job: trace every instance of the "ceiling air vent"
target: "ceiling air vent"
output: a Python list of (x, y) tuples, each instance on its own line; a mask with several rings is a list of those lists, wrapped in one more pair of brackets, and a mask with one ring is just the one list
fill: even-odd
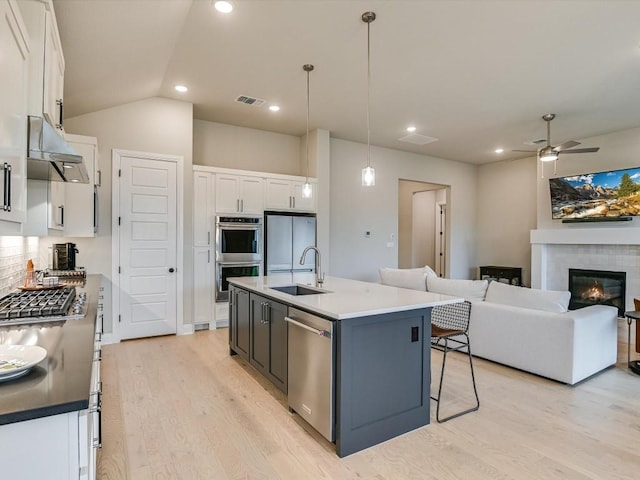
[(400, 141), (417, 145), (424, 145), (435, 142), (439, 139), (419, 134), (414, 133), (397, 139)]
[(248, 105), (255, 106), (259, 106), (263, 105), (266, 101), (265, 100), (245, 95), (239, 95), (235, 100), (236, 102), (241, 103)]

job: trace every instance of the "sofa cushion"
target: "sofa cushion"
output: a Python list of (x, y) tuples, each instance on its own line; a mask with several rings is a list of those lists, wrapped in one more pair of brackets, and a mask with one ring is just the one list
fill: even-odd
[(487, 290), (488, 280), (469, 280), (447, 279), (436, 277), (427, 277), (427, 290), (430, 292), (454, 296), (462, 297), (466, 300), (473, 301), (481, 301), (485, 298), (485, 294)]
[(426, 279), (428, 275), (430, 275), (429, 271), (435, 275), (435, 272), (428, 267), (422, 267), (418, 268), (406, 269), (384, 268), (380, 268), (379, 273), (382, 284), (397, 287), (425, 291), (426, 289)]
[(500, 304), (549, 312), (562, 313), (567, 312), (570, 299), (570, 291), (561, 291), (541, 290), (510, 285), (494, 281), (489, 285), (484, 301)]

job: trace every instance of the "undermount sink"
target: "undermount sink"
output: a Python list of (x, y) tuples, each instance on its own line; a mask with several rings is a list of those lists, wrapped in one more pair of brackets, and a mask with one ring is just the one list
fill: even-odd
[(303, 285), (285, 285), (287, 286), (271, 287), (271, 289), (279, 291), (287, 294), (296, 296), (307, 295), (322, 294), (328, 292)]

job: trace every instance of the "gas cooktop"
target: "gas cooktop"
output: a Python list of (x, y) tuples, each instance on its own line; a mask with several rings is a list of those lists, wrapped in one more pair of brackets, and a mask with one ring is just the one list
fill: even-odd
[(0, 299), (0, 326), (32, 323), (62, 321), (83, 318), (87, 311), (86, 292), (76, 296), (76, 291), (74, 287), (64, 287), (58, 289), (16, 292), (11, 293)]

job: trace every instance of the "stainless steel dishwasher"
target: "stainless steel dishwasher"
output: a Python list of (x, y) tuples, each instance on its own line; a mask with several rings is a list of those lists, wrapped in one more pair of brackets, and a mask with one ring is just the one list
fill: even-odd
[(295, 412), (331, 442), (335, 440), (334, 415), (334, 357), (333, 338), (334, 322), (327, 320), (293, 308), (289, 308), (289, 314), (285, 319), (288, 324), (288, 401), (289, 409)]

